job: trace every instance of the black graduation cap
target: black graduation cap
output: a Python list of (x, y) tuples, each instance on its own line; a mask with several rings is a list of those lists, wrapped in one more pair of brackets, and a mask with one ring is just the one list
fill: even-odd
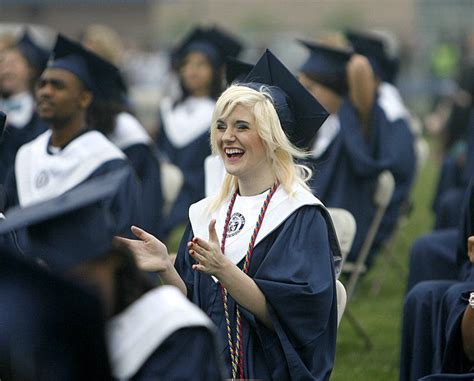
[(346, 95), (348, 88), (347, 82), (346, 67), (354, 51), (334, 48), (326, 45), (302, 40), (297, 40), (310, 51), (310, 55), (306, 61), (302, 66), (300, 70), (314, 80), (330, 88), (339, 94)]
[(48, 61), (49, 55), (49, 51), (43, 48), (36, 43), (32, 38), (26, 29), (21, 38), (17, 41), (16, 46), (22, 53), (30, 64), (35, 67), (38, 75), (44, 70)]
[(121, 169), (111, 173), (92, 179), (53, 199), (23, 208), (18, 207), (10, 210), (6, 213), (6, 219), (0, 222), (0, 235), (23, 228), (28, 227), (28, 255), (42, 259), (52, 270), (63, 272), (87, 260), (101, 257), (110, 248), (113, 237), (118, 234), (117, 225), (111, 210), (111, 202), (128, 175), (128, 169)]
[(174, 67), (179, 66), (179, 62), (189, 53), (193, 51), (199, 51), (205, 54), (216, 68), (220, 66), (224, 63), (224, 58), (228, 56), (235, 57), (239, 54), (243, 46), (237, 38), (225, 31), (215, 26), (211, 27), (205, 27), (199, 26), (192, 30), (173, 51), (171, 56), (173, 65)]
[(384, 42), (381, 39), (367, 33), (352, 31), (346, 31), (345, 35), (357, 53), (367, 57), (376, 75), (383, 80), (393, 80), (397, 70), (396, 66), (398, 66), (395, 60), (389, 57), (386, 51)]
[(232, 57), (225, 57), (226, 69), (226, 81), (229, 85), (235, 82), (241, 82), (250, 72), (253, 69), (254, 65), (240, 60), (236, 58)]
[(265, 91), (269, 92), (271, 96), (283, 129), (291, 142), (296, 146), (303, 149), (308, 149), (311, 145), (317, 131), (321, 126), (329, 115), (325, 109), (320, 104), (277, 58), (267, 49), (263, 55), (248, 75), (243, 80), (241, 85), (249, 87), (260, 92)]
[(93, 94), (100, 98), (109, 98), (120, 92), (126, 93), (126, 86), (119, 70), (116, 66), (89, 50), (85, 48), (79, 43), (71, 40), (59, 33), (52, 55), (52, 60), (49, 62), (48, 67), (66, 70), (76, 75)]
[(79, 287), (21, 259), (2, 251), (0, 258), (0, 374), (1, 380), (23, 380), (27, 381), (40, 380), (111, 380), (107, 349), (104, 337), (105, 323), (102, 306), (98, 298)]

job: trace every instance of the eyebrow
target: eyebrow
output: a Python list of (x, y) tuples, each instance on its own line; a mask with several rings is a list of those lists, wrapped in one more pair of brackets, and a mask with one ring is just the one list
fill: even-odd
[(244, 120), (236, 120), (235, 123), (240, 123), (249, 124), (249, 122)]

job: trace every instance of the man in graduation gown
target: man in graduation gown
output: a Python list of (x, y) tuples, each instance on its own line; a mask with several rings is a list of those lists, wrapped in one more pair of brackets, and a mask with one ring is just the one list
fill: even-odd
[(102, 82), (103, 72), (109, 70), (110, 65), (95, 55), (85, 50), (78, 44), (59, 35), (53, 51), (52, 60), (40, 77), (36, 94), (39, 116), (50, 125), (48, 130), (29, 143), (21, 147), (16, 156), (14, 169), (10, 173), (6, 183), (7, 201), (6, 209), (17, 204), (24, 207), (58, 196), (93, 177), (109, 172), (118, 168), (125, 168), (128, 172), (128, 181), (123, 185), (117, 198), (115, 212), (122, 232), (126, 232), (131, 224), (140, 223), (138, 200), (139, 189), (135, 174), (129, 163), (125, 160), (125, 155), (99, 132), (89, 130), (86, 121), (86, 112), (94, 96), (100, 95), (107, 84)]
[(0, 235), (23, 226), (28, 226), (30, 249), (51, 271), (63, 274), (87, 287), (100, 297), (104, 314), (108, 319), (106, 336), (113, 377), (117, 379), (142, 380), (156, 379), (171, 380), (195, 379), (200, 380), (221, 380), (221, 371), (215, 346), (214, 328), (210, 321), (198, 308), (194, 306), (174, 287), (166, 286), (155, 288), (146, 275), (137, 268), (131, 253), (118, 244), (112, 244), (112, 238), (118, 231), (112, 202), (127, 179), (127, 170), (121, 169), (86, 182), (56, 198), (24, 208), (11, 210), (6, 216), (6, 220), (0, 224)]
[(40, 120), (36, 112), (33, 92), (35, 83), (46, 65), (49, 53), (32, 40), (28, 32), (26, 31), (16, 44), (2, 53), (3, 57), (0, 72), (0, 110), (8, 115), (7, 127), (4, 133), (0, 138), (0, 184), (4, 183), (9, 169), (13, 167), (17, 151), (24, 144), (32, 140), (42, 133), (47, 130), (47, 124)]

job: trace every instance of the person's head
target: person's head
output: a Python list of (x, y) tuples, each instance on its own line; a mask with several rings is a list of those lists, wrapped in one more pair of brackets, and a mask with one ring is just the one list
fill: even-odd
[(323, 106), (327, 110), (332, 114), (337, 112), (342, 102), (343, 97), (347, 95), (348, 91), (348, 87), (346, 71), (347, 64), (350, 59), (352, 53), (350, 50), (337, 48), (326, 44), (303, 41), (299, 41), (303, 46), (307, 48), (310, 54), (301, 67), (298, 79), (308, 90)]
[(308, 168), (295, 164), (295, 159), (305, 157), (304, 153), (291, 144), (284, 132), (270, 93), (264, 86), (257, 90), (243, 85), (233, 85), (223, 92), (216, 104), (212, 119), (211, 130), (211, 146), (214, 154), (218, 154), (222, 157), (227, 173), (219, 198), (221, 200), (238, 187), (238, 180), (242, 177), (258, 179), (266, 171), (270, 171), (273, 177), (277, 181), (290, 193), (294, 183), (304, 184), (309, 174)]
[(93, 289), (101, 298), (105, 307), (107, 317), (109, 318), (118, 314), (155, 286), (152, 283), (147, 277), (137, 266), (132, 253), (125, 246), (115, 242), (110, 248), (102, 257), (86, 261), (76, 266), (68, 272), (68, 276)]
[(197, 50), (191, 50), (181, 59), (178, 70), (180, 80), (180, 84), (182, 88), (183, 95), (194, 96), (208, 96), (213, 98), (217, 98), (221, 92), (222, 88), (222, 71), (220, 66), (214, 66), (208, 55), (206, 55), (203, 51)]
[(235, 37), (216, 27), (196, 27), (190, 32), (172, 52), (172, 62), (173, 66), (178, 72), (182, 93), (181, 101), (185, 99), (189, 96), (207, 96), (217, 99), (223, 89), (224, 61), (225, 57), (236, 57), (239, 53), (242, 47), (239, 41)]
[(37, 83), (36, 90), (37, 111), (41, 119), (51, 124), (52, 128), (65, 128), (71, 122), (78, 119), (85, 119), (86, 111), (92, 102), (93, 96), (92, 91), (86, 87), (79, 77), (66, 69), (52, 67), (45, 69)]
[(124, 48), (122, 41), (118, 33), (113, 29), (105, 25), (97, 24), (92, 24), (87, 26), (83, 33), (81, 40), (83, 45), (88, 49), (105, 59), (117, 65), (119, 65), (121, 61)]
[(0, 66), (0, 87), (4, 96), (6, 97), (20, 93), (30, 91), (32, 83), (35, 77), (35, 72), (33, 67), (29, 63), (25, 57), (17, 47), (12, 47), (3, 52), (2, 63)]

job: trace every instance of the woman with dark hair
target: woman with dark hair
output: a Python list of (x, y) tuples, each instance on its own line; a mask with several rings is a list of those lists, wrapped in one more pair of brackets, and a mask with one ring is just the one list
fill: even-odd
[(216, 28), (198, 28), (193, 30), (175, 50), (172, 55), (173, 66), (177, 70), (181, 89), (181, 95), (176, 101), (166, 97), (160, 104), (160, 127), (157, 137), (157, 143), (161, 153), (182, 171), (184, 183), (165, 221), (164, 236), (166, 237), (173, 228), (187, 220), (187, 212), (190, 205), (204, 197), (204, 160), (210, 154), (209, 137), (209, 129), (211, 122), (211, 118), (215, 103), (223, 89), (223, 75), (224, 57), (229, 56), (236, 56), (242, 47), (235, 38)]
[(13, 166), (18, 149), (24, 144), (35, 138), (47, 129), (47, 125), (40, 121), (36, 113), (33, 92), (34, 86), (46, 65), (49, 53), (33, 41), (29, 34), (25, 33), (12, 47), (6, 49), (2, 54), (2, 59), (0, 63), (0, 110), (7, 114), (7, 125), (3, 134), (0, 138), (0, 184), (4, 183), (7, 172)]

